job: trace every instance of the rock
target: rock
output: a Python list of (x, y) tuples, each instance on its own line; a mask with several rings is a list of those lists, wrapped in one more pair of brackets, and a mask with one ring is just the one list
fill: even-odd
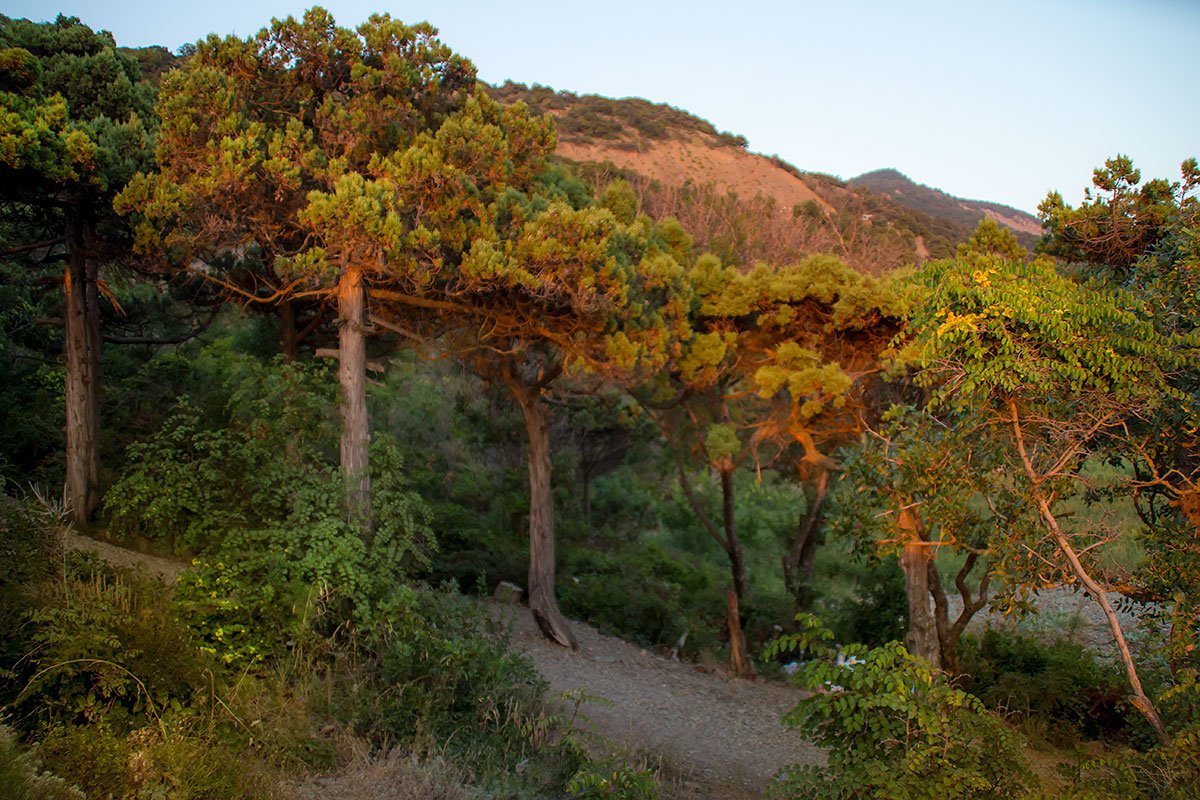
[(493, 593), (493, 599), (501, 603), (511, 605), (516, 605), (520, 603), (523, 595), (523, 588), (510, 582), (502, 581), (496, 587)]

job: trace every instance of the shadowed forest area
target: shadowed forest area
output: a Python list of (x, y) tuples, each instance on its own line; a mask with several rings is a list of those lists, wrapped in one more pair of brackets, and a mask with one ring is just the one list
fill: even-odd
[[(377, 15), (351, 30), (316, 7), (245, 38), (211, 36), (179, 50), (130, 49), (75, 17), (45, 23), (0, 17), (0, 641), (0, 784), (24, 798), (666, 798), (696, 796), (695, 768), (596, 734), (581, 721), (604, 697), (553, 693), (494, 602), (515, 601), (560, 662), (583, 657), (573, 619), (632, 644), (619, 658), (670, 657), (680, 686), (702, 673), (741, 692), (803, 690), (779, 723), (826, 756), (779, 766), (766, 791), (773, 798), (1192, 798), (1200, 779), (1200, 168), (1190, 157), (1175, 177), (1146, 179), (1124, 154), (1098, 167), (1080, 205), (1051, 193), (1039, 207), (1040, 240), (982, 217), (975, 228), (896, 205), (861, 188), (770, 160), (819, 190), (792, 210), (700, 181), (669, 185), (625, 167), (556, 156), (560, 136), (645, 149), (703, 136), (742, 154), (747, 141), (670, 107), (483, 83), (432, 27)], [(1080, 643), (1046, 598), (1089, 607), (1103, 634)], [(168, 560), (156, 573), (88, 553), (87, 538)]]

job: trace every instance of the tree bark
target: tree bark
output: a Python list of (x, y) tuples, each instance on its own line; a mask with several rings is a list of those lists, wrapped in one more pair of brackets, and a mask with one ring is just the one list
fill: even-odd
[(813, 598), (810, 581), (812, 568), (818, 543), (817, 531), (821, 520), (824, 502), (827, 495), (830, 475), (829, 470), (821, 469), (804, 517), (790, 546), (782, 559), (785, 587), (795, 601), (797, 611), (807, 610)]
[(67, 265), (64, 277), (65, 306), (64, 321), (65, 347), (65, 384), (64, 388), (66, 449), (64, 499), (72, 520), (77, 525), (85, 525), (98, 500), (99, 367), (100, 363), (99, 307), (97, 286), (98, 264), (89, 256), (87, 223), (74, 213), (68, 213), (66, 236), (68, 250)]
[(956, 577), (956, 585), (963, 603), (961, 612), (952, 624), (949, 620), (949, 604), (934, 563), (931, 559), (928, 565), (928, 581), (933, 600), (938, 639), (940, 647), (942, 668), (953, 674), (959, 674), (960, 668), (958, 645), (961, 635), (975, 614), (985, 606), (988, 598), (988, 585), (990, 577), (986, 571), (980, 580), (977, 594), (973, 597), (966, 580), (978, 561), (978, 553), (971, 552)]
[(931, 562), (928, 543), (921, 537), (921, 523), (919, 517), (913, 509), (907, 505), (900, 508), (898, 519), (904, 549), (900, 559), (900, 565), (904, 574), (909, 616), (909, 624), (906, 644), (911, 654), (926, 659), (936, 668), (941, 668), (941, 657), (936, 625), (930, 606), (929, 566)]
[(722, 491), (722, 519), (727, 552), (730, 562), (734, 590), (739, 599), (745, 597), (746, 579), (746, 572), (743, 549), (738, 535), (735, 512), (734, 474), (732, 465), (719, 467)]
[(366, 397), (365, 294), (360, 267), (345, 267), (337, 286), (339, 319), (339, 359), (338, 376), (341, 389), (341, 414), (340, 461), (345, 482), (347, 511), (350, 518), (362, 528), (364, 538), (369, 538), (371, 524), (369, 454), (369, 433)]
[(531, 612), (544, 636), (571, 650), (578, 650), (578, 642), (558, 608), (555, 595), (556, 565), (554, 520), (549, 429), (546, 411), (540, 395), (540, 388), (529, 387), (511, 369), (504, 372), (502, 380), (521, 410), (527, 431), (528, 449), (527, 453), (530, 501), (529, 520), (530, 554), (528, 582), (528, 595)]

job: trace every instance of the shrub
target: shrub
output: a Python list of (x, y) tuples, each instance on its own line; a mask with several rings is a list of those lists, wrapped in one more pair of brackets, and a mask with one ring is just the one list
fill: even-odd
[(987, 712), (978, 699), (947, 684), (941, 674), (894, 642), (868, 651), (857, 647), (846, 652), (862, 659), (851, 668), (837, 663), (827, 643), (834, 635), (810, 617), (800, 616), (801, 632), (782, 638), (768, 648), (768, 657), (786, 649), (817, 654), (795, 676), (799, 686), (813, 692), (784, 717), (785, 724), (799, 729), (829, 751), (827, 767), (805, 766), (786, 770), (776, 790), (779, 797), (891, 800), (1015, 798), (1021, 796), (1031, 778), (1014, 733)]
[(166, 586), (141, 574), (108, 574), (77, 562), (64, 578), (42, 586), (40, 607), (28, 614), (34, 629), (23, 675), (28, 680), (15, 705), (26, 710), (44, 724), (76, 724), (104, 719), (131, 726), (160, 725), (164, 712), (191, 704), (194, 693), (205, 683), (204, 672), (208, 665), (189, 630), (174, 616)]
[(1056, 743), (1068, 743), (1080, 734), (1090, 738), (1109, 736), (1125, 728), (1128, 709), (1124, 679), (1113, 667), (1100, 664), (1084, 646), (1064, 641), (1043, 643), (1031, 637), (990, 629), (981, 638), (965, 637), (962, 653), (963, 688), (979, 697), (985, 705), (1026, 723), (1028, 728), (1046, 730)]
[(726, 579), (714, 568), (681, 559), (652, 543), (630, 543), (611, 550), (601, 550), (579, 547), (571, 549), (559, 585), (559, 596), (565, 613), (584, 619), (603, 630), (620, 635), (645, 646), (670, 646), (684, 633), (690, 631), (688, 642), (689, 652), (695, 653), (698, 646), (716, 644), (711, 633), (720, 627), (725, 612), (724, 585)]

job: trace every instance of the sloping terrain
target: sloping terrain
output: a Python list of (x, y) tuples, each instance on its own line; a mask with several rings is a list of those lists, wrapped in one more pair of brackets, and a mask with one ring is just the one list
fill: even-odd
[(972, 228), (985, 216), (1013, 230), (1023, 246), (1032, 247), (1041, 235), (1041, 224), (1033, 215), (1002, 204), (959, 198), (937, 189), (917, 183), (895, 169), (880, 169), (855, 177), (848, 182), (851, 186), (862, 187), (876, 193), (884, 195), (913, 210), (955, 222), (960, 225)]
[(524, 101), (536, 112), (555, 117), (558, 133), (558, 157), (579, 165), (598, 190), (617, 176), (629, 179), (639, 193), (643, 209), (655, 217), (676, 216), (702, 246), (727, 259), (750, 265), (759, 259), (779, 263), (813, 252), (834, 252), (861, 270), (878, 274), (928, 257), (949, 257), (985, 215), (1014, 230), (1024, 246), (1032, 246), (1041, 230), (1035, 217), (999, 204), (964, 200), (915, 184), (892, 169), (871, 173), (848, 182), (820, 173), (803, 172), (780, 159), (747, 152), (745, 137), (719, 131), (709, 123), (677, 108), (636, 98), (613, 99), (508, 83), (490, 90), (502, 102)]

